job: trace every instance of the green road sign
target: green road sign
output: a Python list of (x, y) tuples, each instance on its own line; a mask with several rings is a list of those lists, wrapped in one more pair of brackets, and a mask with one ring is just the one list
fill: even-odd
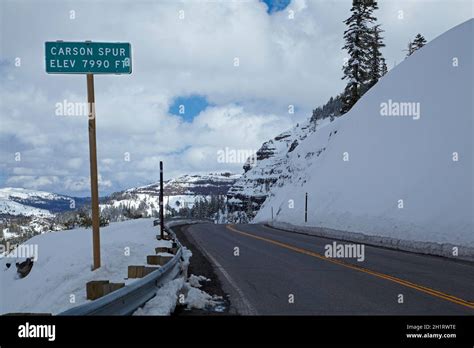
[(131, 53), (131, 47), (130, 43), (114, 43), (92, 42), (69, 42), (58, 41), (54, 42), (45, 42), (46, 73), (74, 74), (131, 74), (132, 70)]

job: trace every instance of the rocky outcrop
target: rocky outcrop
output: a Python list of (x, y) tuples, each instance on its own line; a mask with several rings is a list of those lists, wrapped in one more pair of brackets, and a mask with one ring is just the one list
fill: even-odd
[(290, 130), (282, 133), (268, 141), (264, 142), (254, 157), (250, 157), (243, 166), (244, 173), (229, 190), (227, 194), (227, 209), (229, 214), (240, 212), (245, 212), (249, 220), (254, 216), (268, 196), (272, 187), (279, 181), (288, 177), (289, 173), (286, 167), (288, 157), (288, 153), (292, 152), (307, 135), (315, 130), (314, 123), (308, 122), (304, 124), (296, 126)]

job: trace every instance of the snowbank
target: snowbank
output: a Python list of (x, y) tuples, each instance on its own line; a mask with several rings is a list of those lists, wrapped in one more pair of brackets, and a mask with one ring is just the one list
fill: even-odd
[[(353, 242), (376, 246), (387, 247), (393, 249), (419, 253), (469, 261), (474, 261), (474, 248), (461, 245), (456, 245), (449, 243), (443, 243), (427, 242), (404, 240), (404, 239), (358, 233), (311, 226), (294, 225), (287, 223), (275, 221), (271, 221), (266, 224), (274, 228), (312, 236), (316, 236), (326, 238)], [(456, 247), (456, 253), (453, 252)]]
[[(86, 283), (91, 280), (97, 280), (106, 279), (112, 282), (123, 282), (127, 284), (136, 280), (124, 280), (127, 276), (128, 265), (137, 265), (146, 264), (146, 255), (155, 253), (154, 248), (161, 245), (156, 239), (158, 230), (153, 225), (153, 219), (140, 219), (109, 224), (111, 225), (101, 228), (101, 239), (102, 267), (94, 272), (91, 271), (92, 255), (92, 230), (82, 228), (64, 231), (52, 232), (36, 236), (27, 241), (23, 245), (37, 246), (38, 258), (28, 276), (22, 279), (18, 278), (15, 265), (17, 259), (8, 257), (0, 259), (0, 313), (21, 312), (29, 312), (58, 313), (86, 302)], [(5, 267), (8, 262), (12, 263), (10, 268)], [(169, 241), (161, 241), (168, 246)]]
[[(474, 248), (473, 187), (473, 56), (472, 43), (474, 20), (472, 19), (443, 34), (415, 53), (392, 70), (357, 103), (349, 113), (310, 135), (290, 155), (289, 178), (275, 186), (253, 222), (270, 222), (273, 208), (275, 222), (285, 222), (294, 225), (314, 226), (410, 241), (446, 243)], [(395, 103), (415, 103), (408, 116), (383, 116), (383, 107)], [(304, 223), (304, 196), (308, 192), (308, 223)]]
[(145, 304), (142, 308), (139, 308), (132, 314), (138, 316), (147, 316), (151, 315), (160, 316), (164, 316), (169, 315), (174, 312), (178, 299), (179, 292), (183, 287), (185, 283), (183, 276), (179, 278), (175, 279), (168, 282), (158, 289), (155, 296)]
[(140, 316), (151, 316), (149, 315), (164, 316), (169, 315), (174, 312), (178, 302), (186, 306), (186, 309), (206, 309), (213, 308), (217, 311), (221, 310), (222, 297), (216, 295), (212, 296), (205, 292), (199, 289), (201, 286), (200, 281), (210, 281), (202, 276), (191, 275), (187, 281), (182, 277), (172, 280), (157, 290), (156, 296), (147, 302), (143, 307), (136, 310), (133, 315)]

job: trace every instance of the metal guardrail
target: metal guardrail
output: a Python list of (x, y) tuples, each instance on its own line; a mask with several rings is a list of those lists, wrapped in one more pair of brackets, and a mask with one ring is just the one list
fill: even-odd
[(60, 313), (57, 315), (64, 316), (89, 315), (130, 315), (149, 300), (155, 296), (158, 287), (170, 280), (174, 279), (179, 272), (179, 261), (182, 256), (182, 246), (176, 238), (175, 234), (172, 230), (172, 227), (197, 222), (184, 219), (172, 221), (166, 225), (165, 229), (168, 234), (173, 236), (179, 248), (175, 256), (163, 266), (144, 277), (126, 286), (93, 301), (83, 304)]

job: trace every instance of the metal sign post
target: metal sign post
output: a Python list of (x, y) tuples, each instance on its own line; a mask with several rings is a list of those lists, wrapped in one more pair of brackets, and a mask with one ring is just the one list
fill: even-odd
[(50, 74), (87, 74), (88, 123), (90, 166), (91, 192), (91, 201), (93, 241), (93, 264), (92, 271), (101, 267), (100, 245), (100, 219), (98, 185), (97, 151), (96, 136), (96, 123), (94, 83), (94, 74), (130, 74), (132, 71), (131, 66), (131, 47), (130, 43), (106, 43), (86, 41), (84, 42), (72, 42), (57, 41), (53, 42), (45, 42), (45, 54), (46, 72)]

